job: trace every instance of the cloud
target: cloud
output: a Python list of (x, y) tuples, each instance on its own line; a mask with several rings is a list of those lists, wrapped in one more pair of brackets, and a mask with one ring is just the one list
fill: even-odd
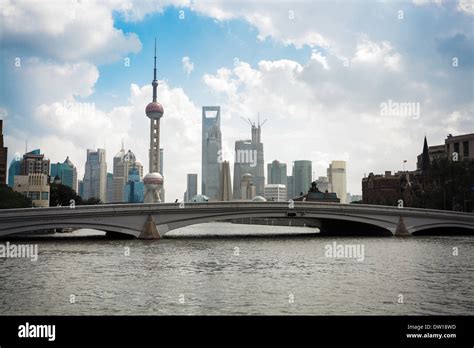
[(192, 74), (191, 73), (194, 69), (194, 62), (193, 64), (188, 56), (186, 56), (182, 58), (182, 67), (184, 72), (188, 75)]
[(371, 41), (364, 36), (357, 45), (355, 55), (352, 60), (352, 64), (367, 64), (373, 66), (382, 66), (392, 71), (399, 71), (401, 67), (401, 55), (395, 51), (390, 42), (386, 41), (383, 41), (379, 43)]

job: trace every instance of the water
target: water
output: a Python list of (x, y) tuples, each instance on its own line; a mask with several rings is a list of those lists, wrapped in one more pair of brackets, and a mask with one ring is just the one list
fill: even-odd
[[(379, 315), (419, 314), (424, 315), (447, 314), (474, 315), (473, 281), (474, 241), (473, 236), (432, 236), (401, 238), (379, 237), (344, 237), (330, 238), (311, 235), (260, 237), (271, 232), (313, 232), (309, 229), (212, 223), (193, 226), (170, 232), (171, 236), (189, 236), (184, 238), (173, 238), (156, 241), (81, 239), (69, 240), (62, 238), (27, 242), (38, 244), (39, 254), (37, 263), (26, 259), (0, 259), (0, 315), (169, 315), (252, 314), (275, 315), (287, 314), (310, 315), (343, 315), (358, 314)], [(364, 260), (360, 262), (352, 258), (329, 258), (325, 256), (325, 246), (335, 241), (339, 244), (358, 244), (364, 246)], [(255, 237), (236, 236), (231, 238), (198, 238), (204, 235), (228, 235), (230, 231), (239, 235), (253, 233)], [(453, 256), (453, 247), (459, 247), (459, 256)], [(75, 295), (75, 303), (70, 303), (71, 295)], [(127, 246), (131, 255), (125, 256)], [(401, 294), (404, 303), (398, 303)], [(17, 240), (11, 243), (28, 243)]]

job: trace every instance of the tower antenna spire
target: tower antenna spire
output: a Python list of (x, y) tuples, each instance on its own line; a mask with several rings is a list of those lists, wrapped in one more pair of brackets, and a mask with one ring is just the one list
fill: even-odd
[(153, 89), (153, 102), (157, 102), (157, 89), (158, 83), (156, 77), (156, 70), (157, 72), (156, 65), (156, 38), (155, 36), (154, 54), (154, 78), (152, 83)]

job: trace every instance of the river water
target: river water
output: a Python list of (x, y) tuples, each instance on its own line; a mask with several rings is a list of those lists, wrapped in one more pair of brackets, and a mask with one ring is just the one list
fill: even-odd
[[(474, 314), (474, 236), (354, 237), (319, 237), (309, 228), (238, 225), (227, 223), (210, 223), (188, 227), (168, 233), (170, 237), (156, 241), (130, 240), (111, 240), (87, 238), (58, 238), (10, 240), (10, 243), (22, 244), (29, 243), (38, 245), (38, 261), (23, 258), (0, 258), (0, 314), (5, 315), (199, 315), (221, 314), (226, 315), (254, 314), (273, 315), (289, 314), (304, 315), (397, 315)], [(364, 252), (356, 258), (341, 254), (331, 257), (327, 252), (336, 246), (354, 245)], [(74, 234), (92, 234), (90, 230)]]

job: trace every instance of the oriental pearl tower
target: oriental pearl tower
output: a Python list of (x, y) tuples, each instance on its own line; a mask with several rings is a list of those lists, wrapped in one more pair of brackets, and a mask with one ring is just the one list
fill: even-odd
[(145, 203), (161, 203), (160, 192), (163, 186), (164, 179), (160, 172), (161, 172), (160, 163), (160, 120), (164, 113), (163, 106), (157, 102), (157, 89), (158, 83), (156, 77), (156, 37), (155, 39), (154, 71), (154, 78), (152, 82), (153, 90), (153, 99), (145, 108), (146, 115), (150, 120), (150, 138), (149, 161), (149, 174), (146, 175), (143, 180), (146, 190), (144, 199)]

